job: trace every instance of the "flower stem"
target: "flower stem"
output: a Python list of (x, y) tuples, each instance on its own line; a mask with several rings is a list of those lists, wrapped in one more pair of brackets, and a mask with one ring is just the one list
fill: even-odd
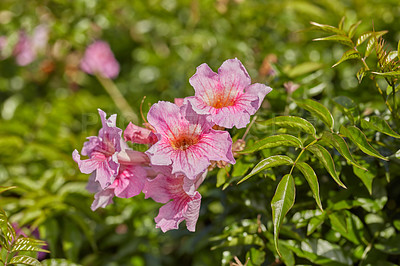
[(126, 100), (114, 83), (111, 79), (105, 78), (100, 75), (96, 74), (96, 77), (115, 103), (115, 104), (120, 110), (125, 118), (133, 122), (133, 123), (137, 123), (138, 121), (138, 117)]

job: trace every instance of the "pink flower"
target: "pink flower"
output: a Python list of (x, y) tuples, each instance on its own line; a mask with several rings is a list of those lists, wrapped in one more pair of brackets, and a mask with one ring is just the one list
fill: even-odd
[(150, 196), (154, 201), (166, 204), (160, 208), (159, 213), (155, 220), (157, 228), (161, 228), (163, 232), (173, 229), (178, 229), (180, 224), (184, 219), (186, 222), (186, 226), (188, 230), (194, 232), (199, 215), (201, 201), (201, 197), (200, 193), (196, 191), (198, 187), (204, 180), (206, 172), (198, 176), (193, 180), (188, 179), (183, 175), (175, 175), (171, 174), (170, 169), (166, 167), (164, 172), (159, 174), (156, 178), (147, 182), (143, 191), (148, 199)]
[(17, 64), (21, 66), (25, 66), (29, 64), (35, 60), (37, 56), (36, 52), (33, 47), (31, 39), (30, 39), (24, 31), (19, 32), (19, 39), (15, 47), (14, 48), (13, 53), (16, 59)]
[(142, 166), (134, 165), (127, 166), (121, 166), (119, 173), (112, 184), (103, 190), (92, 178), (90, 179), (87, 187), (90, 192), (95, 192), (95, 198), (92, 204), (91, 208), (93, 211), (100, 207), (103, 208), (112, 203), (113, 203), (112, 198), (115, 196), (121, 198), (130, 198), (136, 196), (141, 193), (144, 187), (147, 180), (147, 174), (146, 170)]
[(224, 161), (233, 164), (235, 163), (231, 150), (232, 142), (231, 138), (228, 132), (224, 131), (217, 131), (212, 129), (213, 124), (208, 120), (208, 116), (195, 113), (189, 104), (179, 107), (173, 103), (160, 101), (152, 106), (148, 114), (148, 122), (154, 127), (158, 141), (146, 151), (150, 158), (151, 164), (158, 165), (172, 166), (172, 174), (179, 173), (185, 174), (188, 178), (193, 180), (201, 173), (205, 171), (210, 164), (210, 160), (217, 161)]
[(157, 142), (157, 138), (155, 134), (150, 130), (146, 128), (140, 127), (131, 123), (130, 122), (124, 132), (124, 137), (125, 141), (131, 141), (132, 143), (143, 144), (153, 144)]
[(269, 87), (259, 83), (251, 84), (251, 79), (241, 62), (237, 59), (229, 59), (224, 62), (218, 70), (218, 74), (212, 71), (207, 64), (203, 64), (198, 67), (196, 73), (188, 80), (195, 90), (195, 96), (189, 97), (184, 100), (191, 103), (195, 112), (199, 114), (210, 114), (213, 122), (221, 127), (230, 128), (234, 126), (237, 128), (244, 128), (250, 121), (250, 115), (253, 115), (259, 108), (266, 94), (273, 90)]
[(81, 62), (81, 67), (84, 72), (91, 74), (98, 74), (104, 77), (113, 79), (117, 77), (120, 69), (119, 64), (116, 60), (109, 46), (106, 42), (102, 41), (97, 41), (92, 44), (88, 46), (86, 50), (83, 58)]
[(106, 119), (106, 113), (99, 109), (99, 113), (101, 118), (103, 127), (100, 130), (98, 136), (87, 137), (89, 141), (85, 142), (81, 152), (83, 156), (87, 156), (90, 158), (86, 160), (81, 160), (78, 151), (74, 150), (72, 155), (74, 160), (78, 163), (81, 172), (87, 174), (94, 172), (96, 181), (98, 181), (103, 189), (107, 187), (113, 183), (116, 176), (117, 176), (120, 165), (118, 162), (117, 154), (126, 145), (121, 139), (122, 130), (116, 127), (116, 115), (113, 115)]

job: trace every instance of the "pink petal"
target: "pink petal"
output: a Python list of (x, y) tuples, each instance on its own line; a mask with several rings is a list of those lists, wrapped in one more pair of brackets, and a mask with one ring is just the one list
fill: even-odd
[(251, 85), (245, 89), (246, 94), (254, 95), (257, 96), (258, 101), (253, 101), (252, 104), (254, 108), (254, 111), (250, 112), (249, 111), (250, 115), (253, 115), (260, 107), (266, 95), (267, 94), (272, 91), (272, 88), (263, 84), (257, 83)]
[(147, 164), (150, 162), (149, 158), (145, 153), (137, 151), (130, 149), (125, 149), (123, 150), (117, 154), (117, 158), (119, 163), (125, 165), (138, 165)]
[(225, 88), (232, 88), (241, 91), (246, 87), (251, 84), (251, 79), (242, 63), (236, 58), (234, 59), (229, 59), (224, 62), (221, 66), (218, 71), (220, 85)]
[(146, 178), (147, 173), (145, 169), (139, 166), (130, 166), (123, 169), (117, 177), (112, 186), (114, 188), (114, 192), (117, 197), (124, 198), (128, 198), (133, 197), (141, 193), (145, 185), (147, 179)]
[(113, 203), (112, 199), (114, 196), (114, 190), (112, 189), (105, 189), (107, 190), (103, 190), (95, 194), (95, 198), (91, 206), (92, 211), (94, 211), (98, 208), (104, 208), (108, 205), (112, 203)]
[(196, 73), (189, 79), (189, 83), (194, 87), (196, 97), (200, 97), (204, 102), (209, 103), (212, 101), (212, 98), (214, 94), (214, 88), (217, 88), (219, 85), (218, 78), (218, 74), (217, 74), (211, 70), (211, 69), (208, 65), (204, 63), (197, 67)]
[(155, 134), (150, 130), (149, 129), (137, 126), (130, 122), (124, 132), (124, 137), (125, 141), (130, 141), (134, 143), (141, 144), (154, 144), (157, 140), (157, 138)]

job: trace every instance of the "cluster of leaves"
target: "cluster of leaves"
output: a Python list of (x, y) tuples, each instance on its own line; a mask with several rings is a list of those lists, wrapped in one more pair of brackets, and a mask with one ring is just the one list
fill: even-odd
[[(43, 265), (35, 258), (37, 253), (38, 252), (50, 252), (47, 250), (41, 248), (46, 245), (46, 242), (41, 240), (20, 236), (17, 235), (4, 210), (0, 208), (0, 230), (1, 228), (0, 237), (0, 255), (1, 253), (0, 262), (4, 265), (20, 264), (29, 265)], [(0, 187), (0, 193), (1, 193), (14, 187)]]
[[(345, 52), (339, 61), (332, 66), (332, 68), (350, 59), (356, 59), (360, 62), (362, 66), (357, 73), (357, 78), (361, 84), (364, 77), (369, 76), (373, 81), (378, 91), (382, 96), (384, 101), (394, 120), (398, 127), (400, 126), (400, 121), (398, 105), (396, 102), (396, 94), (399, 90), (398, 85), (400, 74), (400, 40), (397, 45), (397, 50), (391, 51), (382, 36), (389, 31), (368, 31), (361, 33), (356, 39), (355, 35), (357, 27), (361, 24), (361, 20), (353, 24), (346, 31), (344, 28), (344, 16), (337, 27), (311, 22), (316, 29), (333, 34), (335, 34), (327, 37), (314, 39), (314, 41), (332, 41), (337, 42), (351, 48)], [(376, 63), (374, 67), (368, 65), (367, 59), (375, 50), (376, 59)], [(381, 87), (375, 78), (384, 78), (386, 82), (386, 88)], [(365, 47), (362, 47), (365, 42)]]

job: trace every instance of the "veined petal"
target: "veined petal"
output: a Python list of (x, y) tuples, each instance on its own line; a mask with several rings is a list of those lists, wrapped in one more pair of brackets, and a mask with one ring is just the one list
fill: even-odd
[(247, 71), (241, 62), (236, 58), (234, 59), (229, 59), (223, 62), (221, 66), (218, 71), (219, 81), (221, 86), (226, 89), (231, 89), (236, 90), (243, 91), (243, 89), (251, 84), (251, 79)]
[(73, 152), (72, 156), (74, 161), (79, 164), (78, 165), (78, 166), (81, 172), (85, 174), (90, 174), (98, 168), (101, 163), (101, 161), (91, 159), (81, 160), (78, 151), (75, 149)]
[(204, 102), (211, 103), (213, 98), (214, 92), (214, 87), (215, 89), (218, 85), (218, 74), (217, 74), (211, 70), (211, 69), (208, 65), (204, 63), (197, 67), (196, 73), (189, 79), (189, 83), (194, 87), (196, 97), (200, 97)]
[(110, 188), (114, 188), (114, 192), (117, 197), (124, 198), (128, 198), (133, 197), (141, 193), (145, 185), (146, 180), (146, 175), (147, 175), (146, 171), (143, 167), (137, 166), (130, 166), (124, 168), (119, 174)]
[(113, 202), (112, 198), (114, 197), (114, 190), (112, 189), (105, 189), (107, 190), (103, 190), (95, 194), (94, 198), (95, 198), (91, 206), (92, 211), (94, 211), (98, 208), (105, 208), (105, 207)]
[(257, 83), (251, 85), (245, 89), (245, 93), (248, 94), (257, 96), (258, 101), (252, 101), (252, 106), (253, 106), (255, 111), (253, 112), (249, 112), (252, 116), (260, 107), (266, 95), (267, 94), (272, 91), (272, 88), (263, 84)]

